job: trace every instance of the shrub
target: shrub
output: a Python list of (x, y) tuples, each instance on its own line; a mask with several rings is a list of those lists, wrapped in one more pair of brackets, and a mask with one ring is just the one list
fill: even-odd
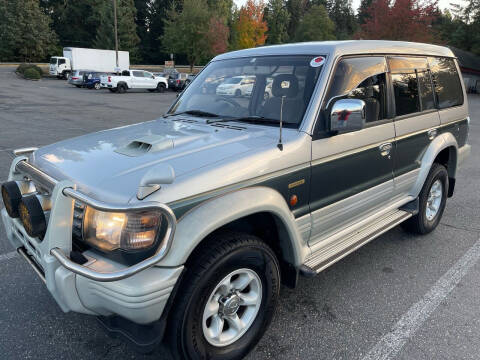
[(36, 70), (41, 76), (43, 75), (43, 71), (39, 66), (35, 65), (32, 64), (31, 67), (32, 68)]
[(39, 79), (41, 78), (41, 74), (33, 67), (30, 67), (25, 70), (23, 74), (26, 79)]
[(25, 63), (20, 64), (17, 68), (16, 71), (22, 74), (24, 74), (25, 70), (30, 67), (30, 65)]
[(19, 65), (16, 70), (17, 72), (22, 74), (25, 75), (25, 71), (29, 69), (31, 69), (35, 70), (38, 74), (43, 75), (43, 71), (42, 70), (39, 66), (32, 64), (23, 63)]

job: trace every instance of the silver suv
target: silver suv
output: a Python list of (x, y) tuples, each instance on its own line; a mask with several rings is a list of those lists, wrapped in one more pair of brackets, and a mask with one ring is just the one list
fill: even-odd
[[(447, 200), (454, 192), (457, 169), (471, 150), (467, 142), (469, 123), (467, 100), (456, 59), (448, 48), (424, 44), (377, 41), (351, 41), (291, 44), (243, 50), (215, 57), (176, 100), (167, 113), (157, 120), (88, 135), (36, 149), (17, 149), (7, 182), (2, 185), (2, 218), (11, 244), (23, 255), (43, 280), (62, 310), (97, 315), (107, 330), (119, 334), (150, 351), (165, 334), (175, 356), (182, 359), (240, 359), (253, 348), (267, 328), (274, 314), (281, 284), (294, 288), (299, 275), (313, 276), (399, 223), (407, 230), (424, 235), (435, 229), (442, 216)], [(220, 94), (214, 89), (238, 75), (253, 78), (252, 91), (240, 98)]]

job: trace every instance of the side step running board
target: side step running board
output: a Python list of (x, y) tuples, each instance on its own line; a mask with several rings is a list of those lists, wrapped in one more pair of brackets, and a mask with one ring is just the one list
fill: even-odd
[(305, 276), (310, 277), (320, 272), (362, 246), (404, 221), (412, 216), (411, 212), (400, 210), (396, 210), (373, 221), (367, 226), (361, 229), (354, 231), (345, 237), (322, 248), (309, 256), (303, 265), (299, 269), (301, 274)]

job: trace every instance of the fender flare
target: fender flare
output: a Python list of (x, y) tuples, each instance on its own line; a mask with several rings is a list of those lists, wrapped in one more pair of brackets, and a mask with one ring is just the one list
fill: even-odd
[(302, 247), (303, 241), (296, 225), (295, 219), (286, 202), (280, 193), (270, 188), (258, 186), (238, 190), (207, 200), (189, 211), (179, 219), (172, 245), (167, 255), (156, 265), (161, 266), (177, 266), (185, 263), (192, 252), (208, 235), (222, 226), (249, 215), (262, 212), (268, 212), (274, 216), (279, 229), (280, 245), (286, 261), (297, 267), (301, 265), (308, 252), (307, 247)]
[(454, 178), (456, 173), (457, 163), (458, 144), (455, 138), (450, 132), (440, 134), (434, 139), (427, 148), (421, 160), (420, 169), (415, 183), (411, 190), (411, 194), (414, 198), (418, 197), (425, 181), (429, 173), (435, 159), (442, 150), (451, 147), (455, 148), (454, 156), (449, 158), (449, 167), (448, 172), (450, 178)]

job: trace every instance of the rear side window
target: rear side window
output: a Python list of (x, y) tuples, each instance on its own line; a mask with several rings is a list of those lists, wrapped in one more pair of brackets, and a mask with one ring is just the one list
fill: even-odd
[(458, 73), (453, 59), (448, 58), (430, 57), (429, 62), (436, 95), (439, 109), (442, 109), (463, 104), (463, 93)]
[(388, 61), (392, 76), (392, 83), (394, 92), (396, 116), (400, 116), (430, 110), (435, 108), (435, 103), (433, 93), (431, 77), (426, 58), (418, 57), (390, 57)]
[(144, 75), (143, 71), (132, 71), (133, 76), (136, 77), (144, 77)]
[(392, 74), (392, 80), (394, 92), (395, 100), (396, 115), (400, 116), (421, 111), (420, 104), (417, 78), (415, 73), (403, 73), (401, 74)]

